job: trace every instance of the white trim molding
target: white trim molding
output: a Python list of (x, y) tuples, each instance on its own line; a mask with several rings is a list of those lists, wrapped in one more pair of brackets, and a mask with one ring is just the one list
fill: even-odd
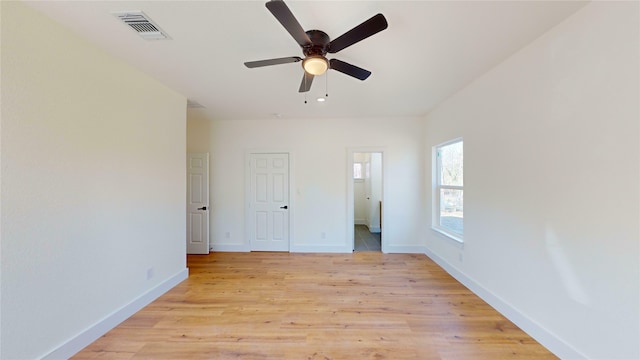
[(418, 253), (424, 254), (426, 249), (424, 246), (418, 245), (387, 245), (383, 250), (384, 253), (408, 254)]
[(562, 359), (587, 359), (587, 356), (581, 353), (577, 350), (550, 331), (514, 307), (499, 296), (488, 290), (464, 273), (431, 251), (427, 247), (425, 254), (454, 278), (507, 318), (546, 348), (557, 356)]
[(296, 245), (292, 244), (290, 252), (295, 253), (351, 253), (354, 251), (348, 246), (334, 246), (312, 245)]
[(249, 244), (243, 244), (245, 243), (241, 244), (213, 244), (210, 246), (211, 252), (249, 252), (251, 251), (250, 246)]
[(112, 313), (56, 348), (42, 358), (44, 360), (68, 359), (134, 314), (183, 281), (188, 278), (188, 268), (185, 268), (148, 291)]

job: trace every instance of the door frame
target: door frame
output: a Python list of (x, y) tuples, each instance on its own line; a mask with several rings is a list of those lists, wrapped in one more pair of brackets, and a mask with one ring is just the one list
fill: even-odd
[[(347, 227), (346, 231), (347, 241), (346, 247), (351, 249), (352, 252), (355, 246), (354, 231), (354, 190), (353, 175), (354, 153), (380, 153), (382, 158), (382, 191), (381, 195), (382, 207), (381, 211), (384, 215), (386, 204), (385, 198), (386, 188), (386, 182), (387, 175), (385, 169), (385, 155), (386, 147), (352, 147), (347, 149)], [(385, 239), (386, 227), (384, 223), (386, 217), (381, 217), (381, 251), (386, 254), (387, 248)]]
[(289, 248), (288, 253), (293, 248), (292, 239), (294, 239), (294, 233), (293, 220), (296, 207), (293, 195), (294, 181), (294, 153), (290, 149), (276, 148), (259, 148), (255, 149), (249, 149), (245, 150), (245, 191), (244, 195), (245, 211), (244, 224), (245, 232), (244, 247), (247, 252), (251, 252), (251, 238), (253, 230), (250, 225), (251, 224), (250, 217), (253, 215), (250, 207), (251, 187), (251, 154), (288, 154), (289, 162), (289, 187), (288, 191), (289, 199), (289, 207), (288, 211), (289, 217)]

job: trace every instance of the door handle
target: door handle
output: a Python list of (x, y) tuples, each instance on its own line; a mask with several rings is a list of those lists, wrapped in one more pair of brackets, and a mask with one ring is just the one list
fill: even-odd
[(288, 207), (286, 204), (285, 206), (281, 206), (280, 209), (288, 209)]
[(207, 206), (203, 206), (205, 207), (197, 208), (197, 210), (207, 210)]

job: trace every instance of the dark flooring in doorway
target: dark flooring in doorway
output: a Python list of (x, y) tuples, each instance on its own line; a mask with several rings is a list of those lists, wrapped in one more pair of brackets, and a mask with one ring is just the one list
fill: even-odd
[(354, 228), (354, 251), (381, 251), (381, 233), (370, 233), (368, 227), (364, 225), (355, 225)]

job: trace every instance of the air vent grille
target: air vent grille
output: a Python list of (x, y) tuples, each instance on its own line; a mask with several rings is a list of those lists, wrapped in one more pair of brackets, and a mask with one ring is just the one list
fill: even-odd
[(156, 24), (145, 14), (141, 11), (127, 11), (123, 12), (114, 12), (113, 14), (125, 24), (127, 25), (139, 34), (143, 38), (147, 40), (155, 40), (170, 39), (170, 37)]

